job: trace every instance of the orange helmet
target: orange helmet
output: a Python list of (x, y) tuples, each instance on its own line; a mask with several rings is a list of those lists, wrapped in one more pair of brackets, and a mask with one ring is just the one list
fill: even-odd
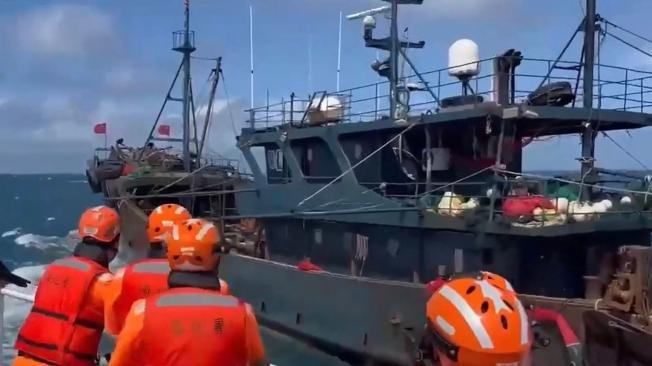
[(192, 218), (188, 210), (182, 206), (177, 204), (165, 204), (159, 206), (150, 213), (147, 226), (147, 234), (149, 242), (153, 244), (163, 242), (171, 232), (173, 226), (181, 222)]
[(120, 232), (119, 217), (118, 213), (113, 209), (106, 206), (98, 206), (86, 210), (81, 216), (79, 221), (78, 228), (79, 234), (82, 239), (90, 238), (100, 243), (111, 244), (118, 238)]
[(480, 271), (481, 279), (485, 280), (495, 287), (503, 291), (506, 291), (514, 293), (514, 289), (510, 282), (505, 278), (500, 275), (491, 272), (485, 271)]
[(515, 293), (499, 289), (486, 280), (470, 278), (460, 278), (452, 281), (442, 286), (428, 301), (426, 309), (429, 328), (433, 333), (435, 341), (435, 350), (439, 356), (442, 366), (492, 366), (501, 364), (517, 366), (529, 365), (531, 340), (528, 319), (524, 308)]
[(201, 219), (188, 219), (174, 226), (166, 244), (167, 256), (171, 269), (183, 271), (209, 271), (215, 269), (219, 263), (219, 259), (217, 255), (220, 249), (219, 245), (220, 239), (217, 228), (211, 222)]

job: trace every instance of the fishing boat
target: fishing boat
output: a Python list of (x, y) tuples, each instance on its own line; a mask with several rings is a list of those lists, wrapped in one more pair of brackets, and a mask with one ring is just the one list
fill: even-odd
[[(354, 364), (409, 365), (414, 361), (414, 346), (423, 330), (427, 283), (439, 277), (485, 270), (506, 276), (528, 305), (552, 309), (568, 321), (577, 334), (583, 335), (585, 323), (592, 325), (594, 344), (613, 351), (622, 337), (607, 337), (614, 316), (637, 331), (635, 338), (643, 340), (651, 322), (648, 305), (650, 274), (641, 266), (617, 266), (614, 259), (634, 250), (640, 264), (649, 261), (652, 220), (650, 198), (652, 177), (602, 169), (594, 157), (596, 136), (619, 130), (632, 130), (652, 126), (650, 72), (596, 63), (596, 39), (610, 35), (605, 26), (612, 23), (596, 14), (596, 0), (587, 0), (586, 15), (557, 60), (526, 58), (526, 53), (511, 49), (492, 58), (480, 59), (478, 46), (471, 40), (459, 40), (450, 47), (448, 68), (420, 73), (405, 50), (423, 48), (425, 43), (400, 40), (397, 27), (399, 7), (421, 5), (424, 0), (384, 0), (390, 5), (356, 14), (350, 18), (363, 18), (364, 46), (388, 52), (389, 58), (375, 62), (371, 68), (388, 81), (335, 92), (315, 92), (305, 101), (293, 95), (280, 103), (252, 109), (237, 141), (251, 171), (251, 178), (221, 166), (203, 169), (198, 156), (191, 157), (189, 64), (192, 47), (186, 6), (186, 25), (178, 51), (184, 53), (184, 127), (182, 169), (172, 172), (123, 175), (115, 179), (96, 180), (98, 167), (116, 160), (102, 161), (89, 171), (91, 187), (100, 187), (105, 198), (121, 211), (124, 247), (143, 252), (147, 245), (143, 232), (148, 210), (160, 202), (190, 202), (194, 215), (209, 218), (235, 233), (228, 238), (234, 249), (222, 260), (220, 275), (227, 280), (236, 295), (253, 305), (261, 324), (307, 342)], [(537, 138), (580, 134), (583, 146), (578, 153), (580, 177), (549, 177), (523, 172), (523, 147)], [(544, 324), (537, 331), (535, 361), (548, 365), (573, 364), (577, 344), (565, 345), (560, 333)], [(579, 63), (564, 60), (565, 53), (580, 32), (585, 36)], [(376, 39), (376, 14), (384, 14), (389, 20), (390, 36)], [(413, 69), (410, 75), (399, 74), (399, 60), (403, 60)], [(636, 289), (628, 284), (636, 279)]]

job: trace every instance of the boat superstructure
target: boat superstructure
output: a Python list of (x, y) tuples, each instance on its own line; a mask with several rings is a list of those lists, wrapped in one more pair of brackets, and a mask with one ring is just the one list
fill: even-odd
[[(249, 109), (249, 121), (236, 141), (252, 172), (250, 178), (239, 173), (232, 163), (208, 165), (192, 154), (193, 136), (184, 129), (183, 154), (175, 160), (163, 155), (161, 166), (98, 182), (88, 180), (120, 209), (125, 243), (142, 254), (147, 245), (143, 233), (148, 209), (164, 202), (180, 202), (193, 208), (193, 214), (218, 221), (236, 249), (223, 259), (220, 271), (235, 294), (251, 304), (264, 325), (306, 341), (355, 364), (411, 364), (411, 347), (424, 327), (424, 305), (428, 297), (425, 284), (439, 276), (483, 270), (499, 273), (510, 280), (528, 304), (557, 309), (581, 335), (584, 314), (605, 296), (611, 278), (621, 270), (612, 261), (623, 245), (637, 245), (649, 251), (652, 216), (650, 198), (652, 178), (599, 168), (594, 155), (596, 135), (618, 130), (634, 130), (652, 125), (650, 72), (595, 63), (596, 34), (601, 37), (605, 20), (596, 14), (595, 0), (587, 0), (587, 14), (574, 35), (584, 32), (584, 45), (580, 62), (565, 61), (562, 56), (554, 60), (527, 58), (526, 53), (511, 49), (494, 57), (480, 59), (477, 44), (461, 39), (450, 48), (449, 67), (429, 72), (419, 72), (404, 50), (424, 47), (426, 43), (400, 41), (397, 29), (399, 7), (421, 5), (423, 0), (385, 0), (389, 5), (363, 14), (365, 46), (388, 52), (389, 58), (375, 62), (371, 68), (388, 81), (335, 92), (315, 92), (305, 101), (294, 95), (278, 104)], [(577, 157), (581, 169), (579, 177), (547, 177), (523, 171), (524, 146), (537, 139), (564, 135), (582, 135), (582, 148)], [(564, 356), (554, 331), (549, 346), (539, 346), (534, 355), (544, 364), (564, 364)], [(191, 48), (187, 8), (186, 27), (182, 35), (183, 72), (186, 88)], [(385, 13), (390, 20), (389, 37), (377, 38), (375, 13)], [(192, 126), (191, 91), (184, 88), (184, 126)], [(307, 259), (324, 270), (303, 272), (296, 265)], [(400, 75), (397, 64), (401, 58), (413, 69), (410, 75)], [(151, 148), (145, 145), (130, 156), (150, 156), (139, 151)], [(127, 160), (120, 158), (120, 172)]]
[[(422, 309), (427, 298), (422, 284), (446, 274), (487, 270), (506, 276), (530, 304), (547, 306), (562, 312), (581, 335), (583, 312), (593, 307), (616, 270), (610, 262), (623, 244), (649, 247), (652, 218), (647, 197), (651, 179), (599, 168), (594, 156), (596, 135), (618, 130), (634, 130), (652, 125), (648, 97), (650, 72), (595, 63), (597, 36), (603, 36), (605, 20), (596, 14), (595, 1), (587, 0), (587, 14), (572, 38), (584, 32), (584, 45), (580, 62), (563, 61), (568, 44), (558, 59), (534, 59), (515, 49), (481, 60), (473, 41), (460, 40), (451, 47), (448, 68), (420, 73), (404, 50), (424, 47), (424, 42), (401, 42), (396, 35), (397, 9), (404, 5), (420, 5), (423, 1), (389, 1), (390, 37), (375, 38), (376, 20), (368, 15), (364, 20), (364, 45), (390, 53), (371, 67), (388, 81), (331, 93), (318, 91), (305, 101), (293, 96), (281, 103), (250, 110), (248, 124), (237, 141), (253, 173), (256, 191), (235, 194), (240, 215), (255, 217), (265, 228), (267, 258), (230, 257), (225, 269), (244, 298), (256, 306), (264, 323), (350, 356), (356, 363), (365, 358), (407, 365), (409, 356), (404, 347), (406, 333), (424, 325)], [(582, 137), (579, 178), (542, 176), (523, 172), (523, 147), (535, 139), (576, 134)], [(307, 258), (329, 273), (301, 273), (293, 265)], [(410, 77), (398, 77), (397, 62), (399, 55), (413, 68)], [(561, 364), (560, 353), (540, 351), (547, 364)], [(511, 205), (535, 200), (534, 209), (513, 213)], [(247, 283), (250, 272), (265, 280)]]

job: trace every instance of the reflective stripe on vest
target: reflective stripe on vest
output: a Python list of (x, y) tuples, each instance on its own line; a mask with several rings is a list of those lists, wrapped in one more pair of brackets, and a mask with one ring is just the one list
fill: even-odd
[(86, 263), (84, 263), (80, 261), (69, 258), (62, 258), (64, 259), (59, 259), (53, 262), (52, 265), (67, 267), (85, 272), (90, 270), (90, 266)]
[(204, 306), (235, 307), (239, 305), (239, 301), (233, 297), (214, 294), (165, 294), (158, 298), (155, 304), (158, 307), (181, 307)]
[(158, 263), (144, 262), (142, 263), (138, 263), (133, 266), (133, 272), (136, 273), (164, 274), (168, 275), (170, 268), (167, 262), (163, 263)]

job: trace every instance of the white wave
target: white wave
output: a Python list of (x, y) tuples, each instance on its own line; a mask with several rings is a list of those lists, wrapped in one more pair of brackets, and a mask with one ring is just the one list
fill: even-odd
[(49, 217), (48, 216), (47, 221), (53, 221), (57, 218), (53, 217)]
[(3, 233), (2, 233), (0, 237), (4, 238), (9, 237), (16, 236), (21, 234), (21, 229), (22, 228), (18, 227), (12, 230), (6, 231)]
[(68, 183), (75, 184), (86, 184), (89, 182), (86, 180), (69, 180)]
[(36, 248), (42, 250), (46, 250), (52, 248), (63, 249), (70, 252), (73, 248), (76, 241), (76, 237), (69, 234), (67, 237), (45, 236), (29, 233), (18, 236), (13, 241), (18, 245), (29, 248)]
[(15, 200), (19, 200), (20, 199), (20, 195), (19, 197), (18, 195), (14, 197)]

